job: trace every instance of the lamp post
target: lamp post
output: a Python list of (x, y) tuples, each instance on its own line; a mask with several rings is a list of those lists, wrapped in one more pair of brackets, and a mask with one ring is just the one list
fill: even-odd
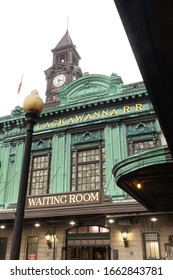
[(30, 95), (26, 96), (23, 103), (23, 109), (25, 113), (26, 123), (26, 136), (22, 166), (19, 188), (19, 189), (17, 205), (15, 216), (15, 220), (14, 224), (12, 240), (10, 258), (10, 260), (19, 260), (20, 254), (21, 241), (23, 224), (25, 207), (26, 194), (27, 194), (28, 175), (30, 162), (30, 157), (32, 142), (33, 128), (36, 123), (39, 116), (43, 108), (43, 103), (42, 99), (38, 96), (38, 91), (34, 90), (33, 90)]

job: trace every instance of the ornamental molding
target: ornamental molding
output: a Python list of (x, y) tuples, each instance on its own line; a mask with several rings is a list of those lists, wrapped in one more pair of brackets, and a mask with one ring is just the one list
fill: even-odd
[(105, 86), (97, 85), (93, 85), (92, 83), (88, 82), (87, 82), (79, 89), (78, 89), (75, 91), (70, 95), (69, 96), (69, 101), (71, 100), (78, 99), (80, 97), (85, 97), (85, 98), (89, 95), (93, 95), (94, 99), (95, 99), (97, 95), (105, 95), (107, 92), (107, 88)]
[(156, 129), (154, 127), (148, 126), (145, 124), (140, 122), (140, 123), (135, 126), (137, 127), (135, 127), (128, 132), (128, 136), (130, 136), (142, 134), (150, 134), (156, 132)]
[(73, 144), (78, 144), (85, 143), (94, 142), (102, 140), (102, 137), (100, 135), (96, 136), (91, 133), (87, 131), (88, 132), (86, 132), (80, 137), (79, 137), (75, 140), (74, 140)]
[(46, 150), (51, 148), (51, 143), (50, 139), (46, 141), (41, 139), (37, 142), (34, 142), (32, 146), (32, 151), (45, 150), (46, 148)]

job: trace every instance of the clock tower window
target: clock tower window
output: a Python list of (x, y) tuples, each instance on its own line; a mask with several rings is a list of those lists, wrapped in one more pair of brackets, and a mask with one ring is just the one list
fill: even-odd
[(77, 66), (78, 66), (78, 62), (75, 56), (73, 56), (73, 64)]
[(57, 59), (57, 63), (62, 63), (66, 61), (66, 54), (60, 54), (62, 55), (58, 55), (56, 61)]

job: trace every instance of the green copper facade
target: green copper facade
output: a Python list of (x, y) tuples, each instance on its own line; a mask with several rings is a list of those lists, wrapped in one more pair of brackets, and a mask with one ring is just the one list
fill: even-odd
[[(111, 196), (113, 200), (126, 199), (126, 194), (116, 185), (112, 170), (117, 163), (128, 157), (129, 153), (128, 148), (128, 140), (137, 137), (141, 139), (149, 133), (155, 133), (159, 140), (160, 128), (143, 82), (128, 85), (124, 85), (120, 77), (114, 74), (109, 77), (102, 75), (90, 75), (81, 77), (67, 85), (58, 91), (60, 102), (60, 106), (44, 109), (38, 123), (34, 129), (34, 139), (32, 147), (32, 153), (39, 154), (44, 151), (50, 156), (50, 168), (49, 193), (63, 193), (71, 191), (71, 148), (75, 149), (75, 145), (91, 145), (95, 143), (104, 143), (105, 149), (106, 195)], [(10, 116), (1, 117), (0, 122), (1, 131), (0, 134), (1, 139), (0, 154), (1, 160), (0, 181), (0, 205), (1, 209), (7, 209), (16, 204), (20, 173), (25, 134), (24, 127), (24, 116), (21, 108), (17, 107)], [(158, 145), (161, 145), (159, 141)]]

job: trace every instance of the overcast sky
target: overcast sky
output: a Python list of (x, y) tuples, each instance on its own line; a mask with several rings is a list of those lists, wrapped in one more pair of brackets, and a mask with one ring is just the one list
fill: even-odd
[[(0, 2), (0, 32), (1, 36), (0, 51), (0, 71), (1, 89), (0, 116), (8, 115), (17, 105), (22, 106), (24, 97), (30, 93), (33, 89), (37, 89), (45, 102), (46, 81), (44, 71), (52, 65), (52, 54), (51, 50), (56, 46), (67, 30), (67, 20), (68, 22), (68, 29), (72, 40), (75, 45), (81, 57), (80, 66), (83, 72), (88, 72), (91, 74), (104, 74), (109, 76), (113, 73), (120, 75), (125, 84), (141, 81), (142, 79), (136, 62), (113, 0), (5, 0)], [(20, 82), (22, 74), (24, 73), (20, 96), (16, 93)]]

